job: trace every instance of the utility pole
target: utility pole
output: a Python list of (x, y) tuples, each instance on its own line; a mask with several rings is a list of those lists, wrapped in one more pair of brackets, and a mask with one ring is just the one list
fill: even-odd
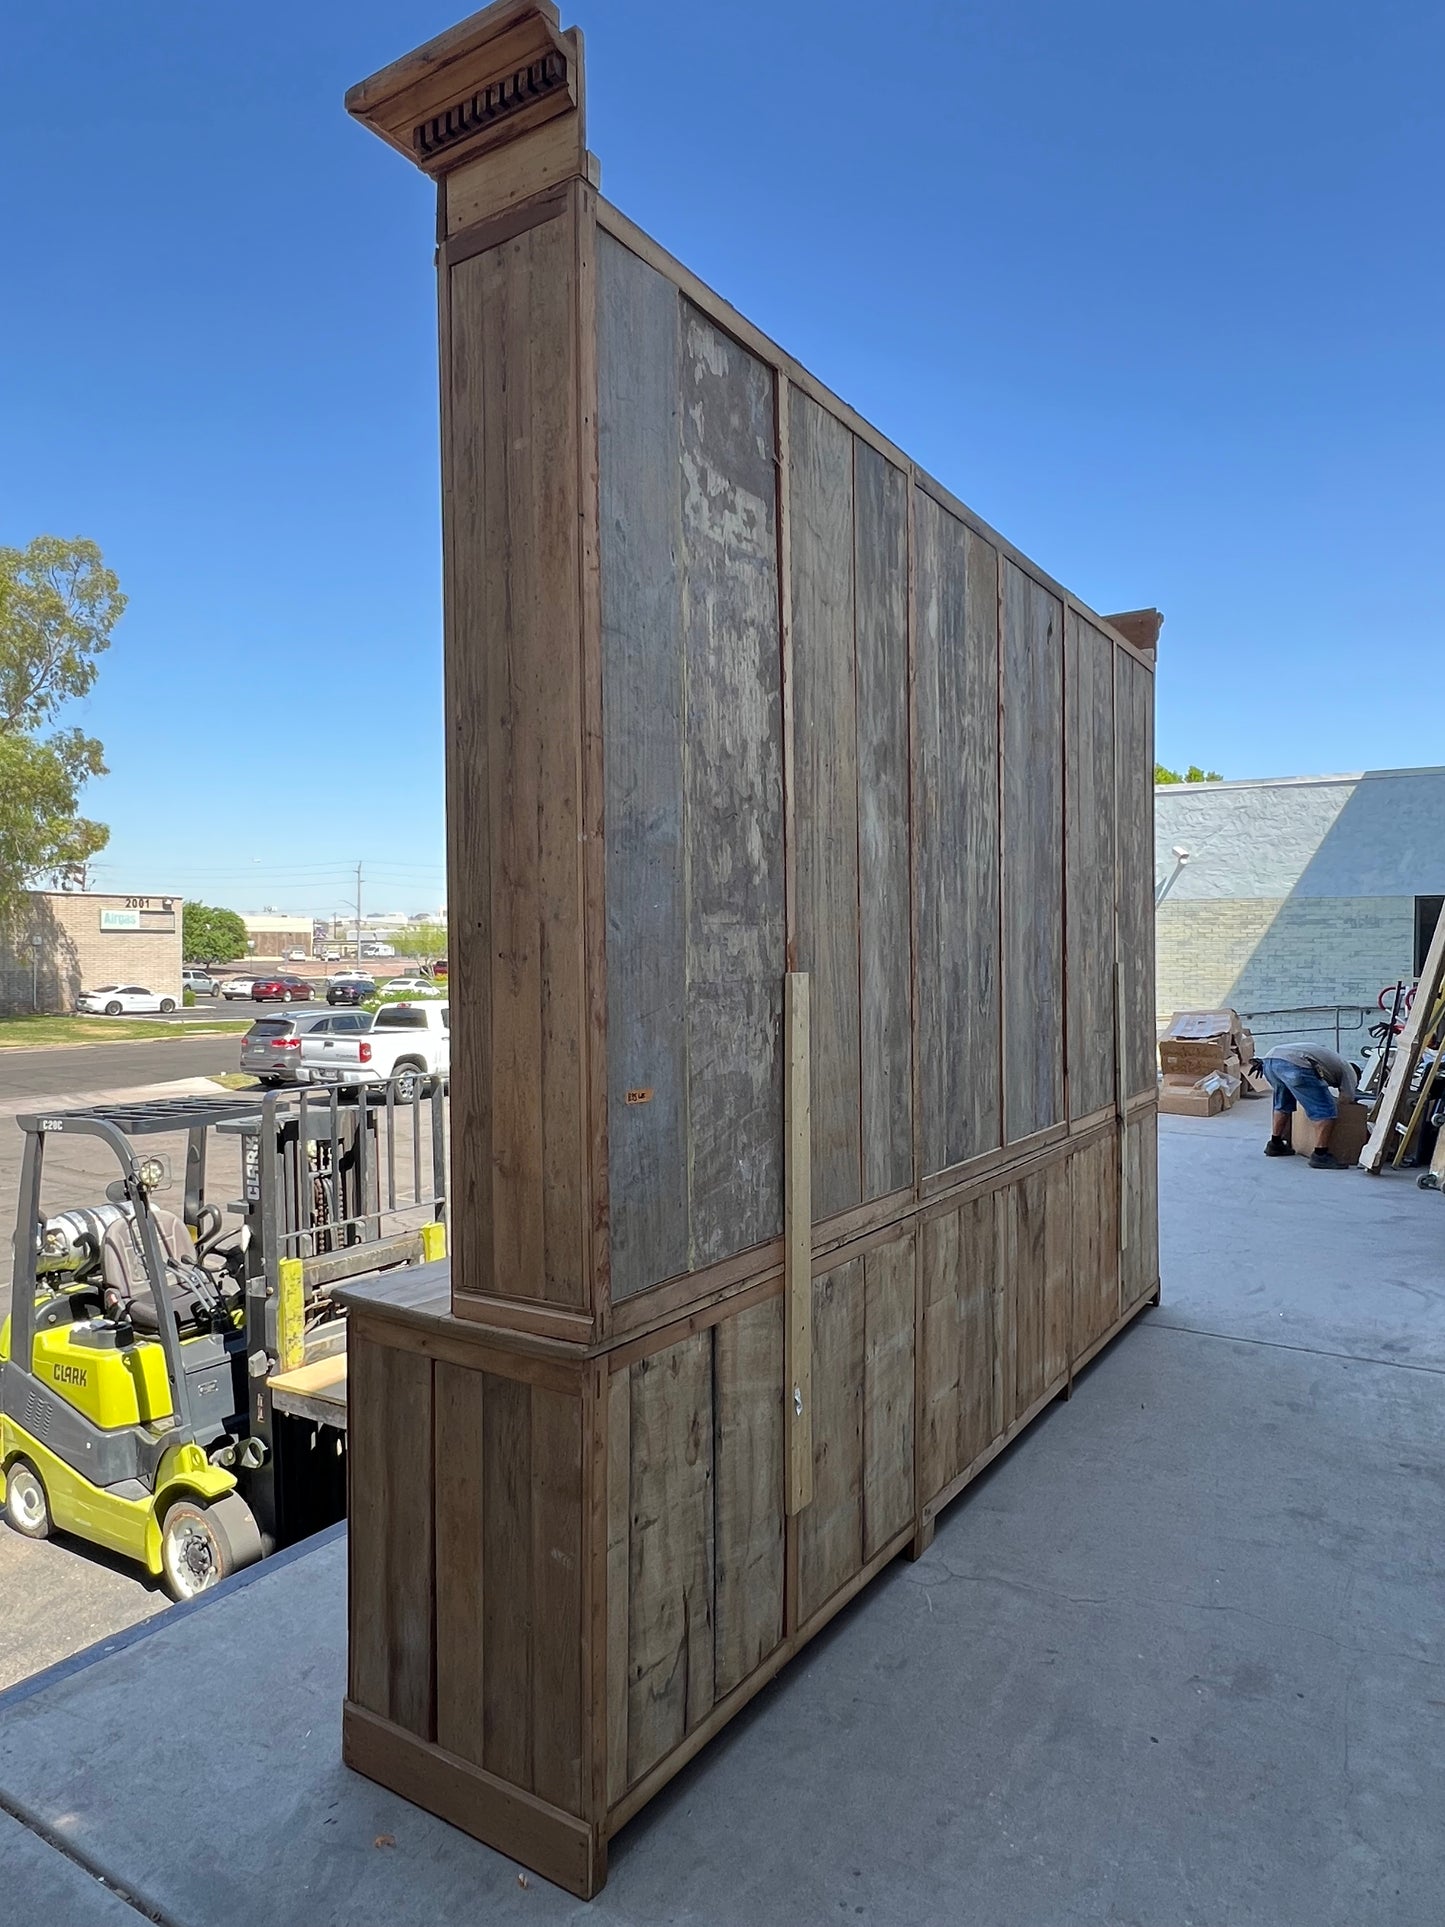
[(359, 861), (356, 870), (356, 906), (355, 951), (358, 967), (361, 957), (362, 900), (363, 866)]

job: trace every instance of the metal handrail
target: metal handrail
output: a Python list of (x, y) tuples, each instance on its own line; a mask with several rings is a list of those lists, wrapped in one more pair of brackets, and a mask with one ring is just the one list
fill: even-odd
[[(1366, 1030), (1371, 1022), (1379, 1020), (1381, 1013), (1377, 1007), (1354, 1004), (1281, 1007), (1241, 1013), (1245, 1024), (1255, 1038), (1318, 1032), (1332, 1034), (1336, 1052), (1344, 1035)], [(1265, 1026), (1261, 1019), (1291, 1017), (1305, 1020)], [(1352, 1021), (1345, 1022), (1346, 1014), (1351, 1014)]]

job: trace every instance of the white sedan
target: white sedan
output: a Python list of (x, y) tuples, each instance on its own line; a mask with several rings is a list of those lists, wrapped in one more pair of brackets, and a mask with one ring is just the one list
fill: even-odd
[(81, 1012), (114, 1016), (125, 1014), (171, 1013), (177, 1008), (178, 999), (134, 984), (103, 986), (95, 990), (82, 992), (77, 1002), (77, 1009)]
[(242, 976), (225, 980), (221, 985), (219, 994), (224, 1000), (251, 1000), (255, 978), (250, 976)]
[(378, 982), (378, 990), (387, 995), (402, 995), (410, 998), (419, 997), (444, 997), (447, 993), (446, 986), (419, 977), (400, 977)]

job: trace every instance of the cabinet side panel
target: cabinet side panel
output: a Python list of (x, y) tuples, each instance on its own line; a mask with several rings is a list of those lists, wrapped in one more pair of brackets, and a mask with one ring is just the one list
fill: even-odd
[(1003, 860), (1005, 1135), (1008, 1143), (1027, 1137), (1063, 1121), (1063, 868), (1061, 787), (1062, 757), (1062, 604), (1009, 560), (1003, 562)]
[(1001, 1141), (999, 978), (999, 818), (997, 560), (993, 549), (940, 507), (925, 491), (915, 490), (915, 629), (916, 669), (913, 830), (919, 915), (919, 1007), (924, 1173), (941, 1172), (996, 1147)]
[(782, 982), (785, 969), (782, 827), (781, 662), (777, 568), (774, 382), (771, 370), (685, 301), (681, 312), (682, 420), (683, 643), (688, 706), (684, 775), (688, 950), (688, 1106), (691, 1266), (722, 1260), (780, 1233), (782, 1224)]
[[(580, 1306), (587, 1301), (587, 1199), (577, 1123), (584, 1103), (580, 807), (581, 728), (575, 218), (569, 210), (455, 267), (449, 280), (451, 353), (458, 374), (449, 400), (449, 447), (456, 465), (450, 492), (449, 588), (448, 705), (470, 709), (478, 719), (471, 765), (457, 774), (450, 797), (453, 899), (472, 938), (487, 929), (491, 1008), (471, 1010), (459, 994), (453, 1057), (453, 1138), (462, 1148), (464, 1196), (490, 1187), (491, 1252), (477, 1251), (476, 1224), (460, 1212), (455, 1287)], [(472, 499), (457, 499), (465, 441)], [(479, 1169), (471, 1132), (483, 1147), (490, 1127), (489, 1170)], [(485, 865), (474, 848), (480, 825), (488, 847)], [(485, 917), (472, 904), (484, 891), (490, 899)]]
[(713, 1329), (715, 1401), (714, 1424), (716, 1549), (715, 1696), (720, 1700), (742, 1682), (780, 1642), (783, 1632), (784, 1534), (782, 1374), (783, 1370), (783, 1301), (778, 1296), (720, 1321)]
[(1074, 1251), (1074, 1273), (1071, 1352), (1077, 1358), (1116, 1323), (1120, 1314), (1119, 1223), (1119, 1138), (1114, 1129), (1074, 1153), (1070, 1160)]
[(861, 1067), (863, 1198), (868, 1199), (898, 1191), (913, 1182), (911, 939), (909, 888), (909, 795), (907, 482), (902, 472), (862, 441), (854, 441), (859, 889), (861, 968)]
[(1125, 1190), (1126, 1243), (1122, 1256), (1123, 1309), (1129, 1309), (1155, 1290), (1159, 1282), (1158, 1228), (1158, 1141), (1156, 1113), (1151, 1109), (1127, 1123), (1123, 1162)]
[(609, 1188), (612, 1292), (618, 1298), (688, 1270), (685, 1034), (687, 992), (683, 831), (684, 676), (681, 644), (679, 298), (671, 284), (604, 233), (598, 242), (598, 338), (601, 584), (605, 797)]
[(869, 1560), (908, 1525), (914, 1513), (914, 1484), (916, 1232), (910, 1228), (900, 1237), (865, 1254), (865, 1332), (863, 1420), (863, 1562)]
[(812, 1210), (815, 1223), (859, 1203), (862, 1180), (860, 1050), (858, 720), (855, 643), (853, 438), (847, 428), (795, 387), (790, 392), (790, 522), (797, 902), (797, 968), (810, 977), (811, 1133)]
[(356, 1523), (350, 1538), (350, 1696), (356, 1703), (429, 1741), (436, 1736), (435, 1706), (432, 1363), (428, 1358), (374, 1341), (353, 1328), (350, 1347), (348, 1395), (353, 1417), (350, 1430), (349, 1515)]
[(865, 1288), (864, 1261), (860, 1256), (815, 1276), (812, 1289), (813, 1499), (797, 1517), (799, 1557), (799, 1619), (805, 1623), (863, 1564), (863, 1544)]
[(1114, 1103), (1117, 1035), (1114, 905), (1115, 891), (1115, 834), (1113, 672), (1114, 644), (1087, 620), (1070, 610), (1066, 619), (1066, 753), (1068, 1056), (1069, 1111), (1072, 1118), (1085, 1117)]
[(714, 1526), (712, 1334), (704, 1330), (630, 1366), (630, 1516), (627, 1691), (627, 1780), (629, 1785), (682, 1741), (713, 1706), (715, 1663), (713, 1619)]

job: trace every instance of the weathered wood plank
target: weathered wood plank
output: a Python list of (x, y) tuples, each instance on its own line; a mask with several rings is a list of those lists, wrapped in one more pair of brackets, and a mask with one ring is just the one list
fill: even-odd
[(605, 234), (598, 237), (598, 333), (601, 579), (604, 716), (609, 1173), (612, 1294), (615, 1300), (688, 1269), (686, 1098), (687, 963), (682, 822), (685, 696), (682, 652), (679, 301), (673, 286)]
[(783, 1629), (784, 1540), (783, 1521), (783, 1414), (779, 1392), (783, 1353), (783, 1304), (777, 1296), (721, 1321), (713, 1328), (715, 1401), (714, 1430), (716, 1573), (714, 1695), (719, 1700), (741, 1683), (781, 1640)]
[(712, 1333), (704, 1330), (631, 1366), (629, 1632), (627, 1777), (630, 1784), (679, 1743), (712, 1707), (714, 1690), (714, 1543)]
[(862, 1198), (885, 1196), (912, 1183), (911, 939), (909, 888), (909, 785), (907, 481), (903, 473), (863, 442), (854, 443), (858, 822), (861, 989)]
[(1114, 906), (1115, 843), (1114, 788), (1113, 642), (1071, 609), (1065, 624), (1067, 873), (1068, 1087), (1070, 1116), (1078, 1119), (1114, 1102), (1117, 1032)]
[(350, 1544), (351, 1594), (355, 1623), (350, 1656), (351, 1698), (423, 1739), (435, 1737), (435, 1705), (432, 1366), (428, 1359), (364, 1340), (354, 1346), (349, 1382), (352, 1409), (367, 1416), (351, 1442), (350, 1504), (360, 1529)]
[(354, 1409), (369, 1414), (361, 1434), (351, 1444), (351, 1506), (361, 1528), (351, 1546), (351, 1594), (356, 1613), (356, 1634), (351, 1651), (351, 1698), (426, 1740), (435, 1737), (434, 1534), (432, 1527), (432, 1361), (366, 1341), (356, 1346), (349, 1392)]
[(1119, 950), (1123, 968), (1123, 1065), (1126, 1097), (1155, 1089), (1156, 1070), (1153, 909), (1153, 674), (1122, 651), (1115, 651), (1118, 760)]
[(811, 1502), (813, 1462), (812, 1341), (811, 1328), (812, 1270), (810, 980), (804, 972), (788, 972), (785, 981), (785, 1140), (784, 1345), (785, 1511), (792, 1517)]
[(440, 1360), (434, 1364), (435, 1442), (437, 1741), (449, 1751), (480, 1766), (483, 1759), (484, 1707), (483, 1574), (483, 1374)]
[(442, 272), (439, 284), (446, 372), (442, 411), (444, 595), (444, 704), (446, 799), (452, 1050), (457, 1071), (450, 1088), (451, 1151), (449, 1189), (452, 1207), (451, 1256), (456, 1289), (489, 1294), (498, 1289), (494, 1250), (492, 1126), (492, 873), (489, 724), (493, 703), (495, 625), (490, 618), (487, 558), (489, 553), (485, 404), (487, 380), (483, 319), (477, 306), (483, 272), (478, 265), (467, 274)]
[(531, 1387), (517, 1380), (486, 1373), (482, 1393), (483, 1450), (482, 1567), (485, 1577), (481, 1631), (483, 1657), (483, 1766), (519, 1787), (531, 1789), (533, 1777), (533, 1704), (531, 1688), (534, 1646), (533, 1468), (532, 1464)]
[(1004, 1118), (1006, 1141), (1014, 1143), (1063, 1119), (1063, 836), (1059, 776), (1062, 769), (1062, 605), (1014, 564), (1004, 560), (1002, 597)]
[(630, 1476), (631, 1453), (630, 1370), (624, 1368), (609, 1375), (606, 1428), (608, 1461), (607, 1484), (607, 1799), (609, 1806), (621, 1798), (629, 1783), (627, 1764), (627, 1728), (629, 1677), (629, 1628), (631, 1513)]
[(781, 702), (772, 372), (685, 302), (681, 319), (682, 415), (683, 643), (688, 706), (684, 791), (688, 912), (688, 1092), (691, 1258), (694, 1267), (720, 1260), (780, 1233), (782, 1221), (782, 979), (786, 967), (783, 909)]
[(916, 1233), (910, 1229), (894, 1241), (869, 1251), (863, 1259), (865, 1282), (864, 1380), (863, 1401), (862, 1560), (866, 1562), (908, 1525), (914, 1514), (914, 1464)]
[(915, 490), (916, 697), (913, 823), (919, 907), (919, 1014), (925, 1173), (942, 1172), (1001, 1143), (999, 919), (998, 569), (994, 551), (921, 490)]
[(1076, 1151), (1070, 1159), (1073, 1233), (1073, 1303), (1071, 1349), (1075, 1359), (1117, 1322), (1121, 1309), (1118, 1193), (1120, 1162), (1117, 1136), (1113, 1131)]
[(920, 1500), (926, 1503), (1002, 1435), (1011, 1416), (1012, 1387), (1005, 1388), (1006, 1338), (1004, 1281), (999, 1266), (998, 1195), (988, 1192), (962, 1203), (956, 1210), (924, 1221), (922, 1229), (923, 1359), (924, 1410), (920, 1446)]
[[(514, 1295), (578, 1305), (587, 1299), (586, 1182), (577, 1147), (585, 1002), (581, 918), (579, 651), (555, 648), (555, 635), (578, 633), (578, 523), (573, 493), (556, 485), (557, 475), (575, 475), (577, 465), (576, 362), (572, 291), (576, 237), (571, 219), (559, 217), (457, 266), (452, 283), (453, 334), (480, 331), (480, 419), (469, 426), (482, 440), (480, 553), (450, 549), (453, 569), (508, 584), (506, 595), (476, 593), (478, 633), (453, 636), (465, 701), (481, 679), (487, 722), (487, 819), (490, 835), (491, 1079), (493, 1271)], [(479, 656), (482, 673), (460, 666)], [(477, 884), (463, 877), (464, 899)]]
[(533, 1792), (570, 1813), (583, 1811), (582, 1587), (583, 1560), (582, 1399), (539, 1387), (531, 1388), (532, 1558), (530, 1587), (534, 1628), (531, 1683), (533, 1735)]
[(860, 1087), (858, 732), (855, 639), (853, 439), (845, 427), (795, 388), (790, 391), (790, 497), (796, 868), (796, 968), (809, 974), (812, 1077), (812, 1176), (814, 1221), (824, 1220), (860, 1202), (862, 1179), (862, 1104)]
[(960, 1285), (960, 1211), (950, 1211), (925, 1220), (921, 1228), (923, 1310), (920, 1433), (920, 1501), (926, 1502), (962, 1469), (956, 1455), (965, 1366)]
[(798, 1517), (800, 1619), (811, 1617), (862, 1565), (863, 1417), (865, 1323), (864, 1259), (857, 1257), (815, 1277), (813, 1289), (814, 1498)]
[(1126, 1237), (1122, 1258), (1122, 1287), (1123, 1309), (1129, 1310), (1158, 1285), (1158, 1218), (1157, 1115), (1151, 1110), (1126, 1124), (1124, 1162)]
[(1022, 1178), (999, 1194), (1001, 1247), (1006, 1283), (1012, 1302), (1013, 1399), (1008, 1419), (1015, 1420), (1066, 1373), (1069, 1361), (1072, 1287), (1070, 1239), (1070, 1183), (1067, 1163), (1061, 1159)]

